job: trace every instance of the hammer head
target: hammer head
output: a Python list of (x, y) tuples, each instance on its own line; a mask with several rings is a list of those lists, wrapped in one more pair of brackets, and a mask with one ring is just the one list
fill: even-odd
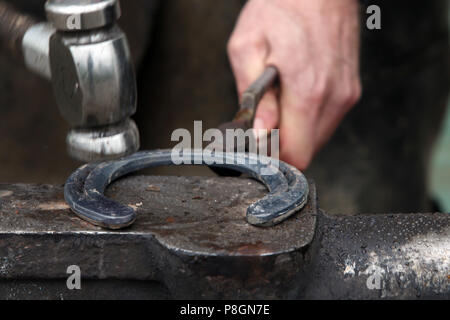
[(50, 39), (49, 53), (51, 74), (55, 96), (61, 113), (73, 128), (66, 138), (69, 154), (76, 159), (83, 161), (101, 160), (120, 157), (136, 152), (139, 148), (139, 136), (137, 128), (133, 121), (129, 119), (136, 112), (137, 93), (136, 79), (126, 36), (115, 23), (120, 14), (119, 2), (115, 0), (78, 0), (63, 1), (57, 0), (49, 0), (46, 5), (47, 15), (49, 19), (58, 30)]
[[(117, 26), (111, 29), (98, 31), (93, 34), (65, 34), (57, 33), (50, 39), (50, 61), (54, 93), (61, 112), (65, 119), (74, 127), (88, 128), (108, 125), (120, 122), (135, 113), (137, 96), (135, 76), (125, 35)], [(91, 41), (94, 36), (95, 42)]]
[(70, 156), (75, 159), (88, 162), (100, 160), (110, 160), (125, 156), (135, 152), (139, 149), (139, 133), (136, 125), (133, 120), (128, 119), (120, 123), (97, 128), (79, 129), (72, 129), (66, 137), (67, 150)]

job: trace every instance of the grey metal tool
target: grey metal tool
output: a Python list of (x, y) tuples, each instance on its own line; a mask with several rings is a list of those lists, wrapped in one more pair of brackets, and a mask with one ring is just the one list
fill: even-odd
[[(105, 230), (75, 217), (63, 200), (63, 189), (58, 185), (0, 184), (0, 297), (10, 299), (229, 299), (445, 299), (450, 299), (450, 215), (445, 213), (384, 214), (366, 215), (329, 215), (320, 210), (314, 184), (310, 181), (308, 202), (299, 213), (275, 227), (263, 229), (249, 226), (241, 216), (247, 204), (256, 201), (266, 194), (263, 187), (249, 179), (206, 177), (146, 176), (134, 175), (114, 182), (105, 194), (118, 203), (137, 204), (138, 219), (130, 228), (118, 231)], [(78, 265), (82, 271), (82, 290), (66, 290), (67, 266)]]
[[(201, 150), (182, 150), (183, 156), (187, 156), (192, 164), (198, 163), (236, 170), (250, 175), (264, 184), (269, 190), (269, 194), (247, 208), (246, 218), (249, 223), (256, 226), (272, 226), (283, 221), (302, 208), (307, 202), (309, 191), (308, 182), (301, 172), (295, 168), (283, 162), (274, 162), (267, 158), (250, 154), (236, 153), (222, 153), (209, 155)], [(93, 224), (111, 229), (120, 229), (131, 225), (136, 219), (135, 209), (113, 201), (105, 197), (104, 193), (108, 185), (122, 176), (145, 168), (166, 165), (173, 165), (173, 150), (159, 150), (157, 151), (139, 152), (131, 156), (116, 161), (88, 164), (80, 168), (70, 176), (66, 183), (64, 193), (66, 201), (77, 215)]]
[(7, 3), (0, 1), (0, 40), (7, 43), (12, 55), (23, 61), (30, 70), (52, 82), (55, 96), (61, 113), (72, 129), (67, 136), (66, 141), (68, 152), (73, 158), (83, 161), (103, 160), (117, 158), (134, 153), (139, 149), (139, 134), (136, 125), (130, 118), (136, 112), (137, 89), (134, 69), (126, 36), (116, 24), (121, 14), (119, 0), (48, 0), (45, 5), (48, 21), (39, 23), (32, 18), (20, 13)]
[(242, 129), (244, 131), (253, 127), (253, 123), (257, 108), (261, 100), (269, 89), (272, 88), (277, 81), (279, 73), (275, 66), (268, 66), (257, 80), (242, 94), (240, 108), (232, 121), (223, 124), (218, 127), (223, 133), (228, 129)]
[[(252, 128), (257, 108), (261, 100), (269, 89), (274, 88), (279, 76), (277, 68), (274, 66), (268, 66), (257, 80), (251, 84), (249, 88), (242, 94), (240, 106), (239, 110), (232, 121), (221, 124), (218, 128), (222, 133), (223, 139), (222, 141), (215, 141), (214, 145), (217, 149), (221, 149), (227, 152), (249, 152), (249, 141), (246, 139), (240, 139), (235, 142), (237, 143), (228, 144), (226, 139), (227, 135), (227, 130), (243, 130), (244, 132)], [(217, 174), (221, 176), (240, 176), (239, 172), (222, 168), (212, 167), (211, 169)], [(228, 148), (227, 146), (233, 146)]]
[(251, 117), (251, 121), (253, 122), (257, 107), (267, 91), (275, 84), (279, 76), (277, 68), (273, 66), (268, 66), (263, 73), (243, 94), (241, 98), (241, 109), (236, 118), (239, 119), (240, 117), (239, 115), (243, 113), (248, 113)]

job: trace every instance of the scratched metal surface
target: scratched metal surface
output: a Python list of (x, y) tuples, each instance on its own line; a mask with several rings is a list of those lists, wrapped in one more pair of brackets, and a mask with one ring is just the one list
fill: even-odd
[[(107, 190), (106, 195), (137, 210), (137, 220), (132, 226), (122, 231), (107, 231), (87, 223), (75, 216), (68, 208), (63, 198), (62, 188), (45, 185), (0, 185), (0, 231), (9, 233), (22, 232), (42, 233), (47, 232), (59, 233), (66, 232), (98, 232), (114, 234), (134, 234), (153, 235), (164, 247), (188, 253), (211, 255), (265, 255), (296, 250), (311, 242), (315, 228), (316, 201), (310, 201), (306, 208), (286, 222), (271, 228), (259, 228), (249, 225), (245, 220), (245, 213), (248, 205), (263, 197), (267, 192), (266, 188), (255, 180), (238, 178), (174, 177), (138, 176), (119, 180)], [(314, 187), (310, 195), (315, 198)]]
[[(154, 233), (165, 246), (188, 252), (218, 255), (269, 255), (275, 253), (292, 251), (303, 247), (312, 241), (315, 228), (316, 201), (310, 201), (306, 208), (287, 221), (271, 228), (260, 228), (249, 225), (244, 218), (248, 206), (264, 196), (267, 192), (266, 188), (258, 182), (250, 179), (226, 178), (191, 178), (179, 177), (161, 178), (148, 176), (125, 179), (112, 186), (107, 193), (110, 197), (124, 203), (137, 207), (138, 218), (131, 230)], [(316, 197), (313, 189), (311, 197)]]
[[(313, 209), (317, 202), (313, 190), (310, 208), (275, 228), (263, 229), (247, 226), (244, 218), (246, 205), (265, 194), (264, 187), (252, 180), (235, 178), (182, 177), (143, 177), (137, 176), (124, 179), (112, 185), (106, 194), (138, 209), (138, 218), (134, 227), (118, 232), (100, 229), (84, 222), (69, 211), (62, 197), (62, 186), (36, 185), (0, 185), (0, 298), (88, 298), (92, 299), (109, 298), (269, 299), (284, 299), (312, 298), (331, 299), (385, 299), (450, 298), (450, 216), (446, 214), (402, 214), (362, 215), (351, 217), (334, 217)], [(82, 292), (69, 292), (65, 286), (66, 267), (75, 264), (81, 267), (86, 290)], [(317, 218), (317, 227), (312, 242), (302, 247), (309, 238), (306, 228), (309, 214)], [(98, 288), (106, 288), (100, 294)]]
[(450, 299), (450, 218), (448, 214), (438, 213), (412, 213), (409, 214), (361, 215), (344, 218), (320, 214), (317, 238), (320, 248), (311, 268), (310, 280), (306, 291), (309, 298), (334, 299)]
[[(223, 178), (131, 177), (113, 184), (106, 194), (137, 208), (139, 217), (133, 226), (120, 232), (104, 230), (86, 223), (71, 213), (63, 199), (61, 186), (37, 185), (0, 185), (0, 298), (74, 298), (129, 297), (212, 298), (274, 298), (291, 295), (302, 287), (304, 283), (293, 281), (302, 275), (310, 260), (305, 247), (314, 235), (314, 229), (306, 230), (308, 225), (313, 226), (316, 218), (314, 187), (309, 207), (275, 228), (263, 229), (248, 226), (245, 221), (245, 211), (247, 204), (265, 195), (265, 188), (254, 180), (235, 178)], [(74, 264), (80, 266), (88, 289), (85, 296), (75, 292), (69, 292), (65, 286), (66, 267)], [(115, 287), (118, 283), (110, 283), (116, 279), (136, 290), (136, 294), (116, 290), (99, 296), (97, 286)], [(140, 281), (144, 281), (151, 288), (145, 295)]]

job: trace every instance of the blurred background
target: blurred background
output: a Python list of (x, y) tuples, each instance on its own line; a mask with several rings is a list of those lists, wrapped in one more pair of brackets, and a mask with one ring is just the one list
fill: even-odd
[[(428, 184), (430, 193), (432, 197), (436, 202), (440, 211), (446, 212), (450, 212), (450, 99), (449, 101), (444, 122), (439, 136), (435, 144), (431, 160)], [(450, 8), (448, 14), (450, 21)]]
[(450, 212), (450, 111), (450, 103), (449, 105), (442, 130), (438, 140), (436, 143), (434, 152), (432, 158), (429, 179), (429, 188), (431, 196), (435, 199), (440, 210), (444, 212)]
[[(401, 212), (425, 212), (435, 210), (450, 211), (450, 115), (445, 118), (450, 85), (449, 10), (448, 0), (418, 1), (397, 0), (368, 1), (382, 8), (382, 29), (372, 31), (365, 29), (365, 6), (361, 11), (362, 29), (361, 68), (364, 93), (362, 100), (348, 115), (330, 142), (317, 156), (312, 166), (306, 172), (307, 177), (315, 181), (318, 188), (320, 206), (328, 212), (338, 214)], [(238, 107), (234, 81), (226, 52), (226, 45), (245, 0), (128, 0), (121, 2), (123, 14), (119, 24), (128, 36), (137, 72), (139, 91), (138, 111), (134, 118), (140, 130), (142, 149), (168, 148), (174, 145), (170, 141), (171, 132), (179, 127), (192, 130), (194, 120), (203, 120), (204, 131), (232, 118)], [(70, 159), (65, 152), (65, 138), (69, 128), (60, 115), (49, 83), (32, 74), (8, 56), (5, 46), (0, 41), (0, 183), (40, 183), (63, 184), (66, 179), (80, 164)], [(14, 5), (25, 12), (44, 19), (43, 1), (10, 0)], [(190, 168), (182, 174), (212, 174), (206, 169)], [(154, 174), (181, 173), (164, 169)]]

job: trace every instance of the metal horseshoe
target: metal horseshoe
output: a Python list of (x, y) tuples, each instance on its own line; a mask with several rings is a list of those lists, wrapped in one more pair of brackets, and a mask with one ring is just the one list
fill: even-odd
[[(235, 170), (250, 175), (264, 184), (270, 190), (267, 195), (247, 208), (246, 216), (247, 222), (255, 226), (266, 227), (275, 225), (283, 221), (299, 210), (303, 208), (307, 201), (309, 189), (307, 180), (299, 170), (281, 161), (274, 163), (274, 159), (246, 153), (223, 153), (209, 154), (199, 150), (182, 150), (180, 156), (191, 161), (187, 164), (198, 164)], [(75, 171), (66, 182), (64, 190), (65, 199), (73, 211), (81, 218), (95, 225), (110, 229), (120, 229), (131, 225), (136, 220), (136, 213), (134, 209), (105, 197), (104, 193), (109, 184), (121, 177), (130, 173), (147, 168), (159, 166), (173, 165), (173, 150), (158, 150), (154, 151), (143, 151), (115, 161), (87, 164)]]

